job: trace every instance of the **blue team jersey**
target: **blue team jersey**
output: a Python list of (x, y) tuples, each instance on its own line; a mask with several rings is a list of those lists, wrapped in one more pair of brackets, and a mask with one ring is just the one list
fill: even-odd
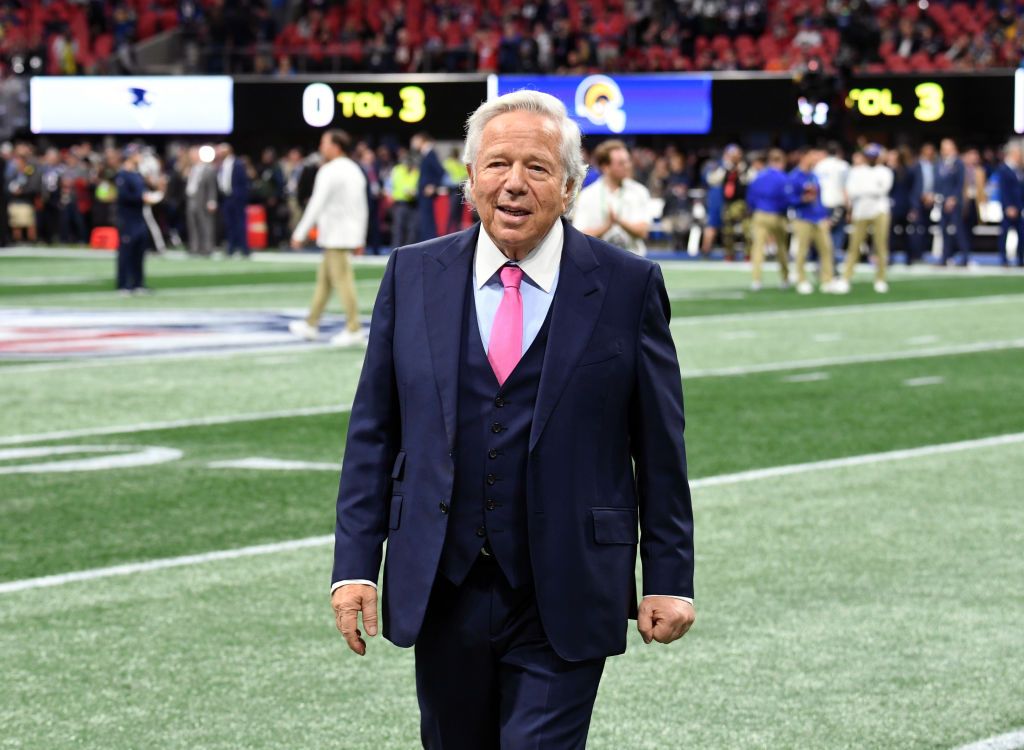
[(747, 201), (751, 210), (784, 215), (789, 207), (790, 203), (790, 190), (788, 176), (780, 170), (770, 167), (762, 171), (754, 180), (748, 188)]
[[(829, 212), (823, 205), (821, 199), (821, 188), (819, 180), (813, 172), (809, 172), (796, 168), (790, 172), (789, 178), (792, 203), (797, 219), (814, 223), (828, 218)], [(810, 189), (814, 189), (813, 197), (808, 201), (805, 193)]]

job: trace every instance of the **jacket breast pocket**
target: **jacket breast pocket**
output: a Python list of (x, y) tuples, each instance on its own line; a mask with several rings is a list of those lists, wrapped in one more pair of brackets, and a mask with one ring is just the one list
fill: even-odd
[(609, 342), (605, 342), (598, 346), (593, 348), (587, 349), (582, 356), (577, 367), (584, 367), (605, 362), (621, 355), (623, 348), (621, 339), (616, 339)]
[(399, 495), (393, 495), (390, 502), (389, 517), (389, 529), (394, 530), (399, 529), (403, 502), (403, 496)]
[(592, 508), (595, 541), (600, 544), (618, 544), (637, 545), (639, 536), (637, 511), (632, 508)]

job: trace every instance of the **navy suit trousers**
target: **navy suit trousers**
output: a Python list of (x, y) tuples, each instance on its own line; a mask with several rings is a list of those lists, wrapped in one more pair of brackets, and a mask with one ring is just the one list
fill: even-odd
[(1001, 264), (1007, 265), (1007, 254), (1006, 250), (1007, 236), (1010, 229), (1013, 229), (1017, 235), (1016, 265), (1020, 266), (1024, 266), (1024, 216), (1019, 211), (1017, 216), (1011, 219), (1004, 215), (1001, 226), (1001, 230), (998, 242), (998, 248)]
[(570, 663), (556, 654), (542, 629), (532, 584), (512, 590), (493, 558), (481, 557), (459, 587), (439, 574), (432, 590), (423, 626), (415, 645), (416, 677), (421, 716), (421, 738), (425, 750), (584, 750), (605, 658)]

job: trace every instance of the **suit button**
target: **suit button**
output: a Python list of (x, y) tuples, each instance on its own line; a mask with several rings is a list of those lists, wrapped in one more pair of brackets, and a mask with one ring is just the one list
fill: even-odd
[(496, 434), (501, 432), (503, 428), (501, 424), (496, 422), (491, 425), (491, 431)]
[(449, 510), (449, 508), (448, 504), (443, 501), (442, 500), (439, 504), (439, 508), (442, 514), (447, 514)]
[(493, 485), (495, 484), (496, 478), (494, 474), (488, 474), (486, 477), (486, 483), (489, 485)]
[(488, 500), (486, 504), (486, 508), (488, 511), (492, 511), (497, 507), (497, 503), (492, 499)]
[(494, 402), (496, 407), (500, 408), (504, 406), (505, 405), (505, 401), (503, 397), (501, 396), (497, 396)]
[(486, 536), (486, 530), (485, 528), (481, 526), (476, 529), (476, 536), (482, 538)]
[(495, 459), (498, 455), (498, 451), (494, 449), (490, 449), (488, 452), (488, 455), (490, 459)]

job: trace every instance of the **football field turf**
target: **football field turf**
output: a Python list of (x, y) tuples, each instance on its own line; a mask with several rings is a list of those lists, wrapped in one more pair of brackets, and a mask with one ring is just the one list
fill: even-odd
[[(746, 291), (750, 273), (740, 265), (676, 263), (664, 265), (683, 377), (696, 528), (698, 620), (692, 631), (677, 644), (644, 646), (631, 623), (628, 652), (608, 661), (591, 730), (591, 748), (950, 748), (1024, 727), (1024, 274), (893, 270), (890, 295), (875, 295), (866, 266), (849, 297)], [(104, 357), (39, 355), (4, 344), (0, 358), (0, 748), (284, 748), (405, 749), (419, 746), (411, 653), (372, 638), (364, 660), (349, 653), (335, 630), (328, 603), (334, 495), (348, 414), (363, 354), (319, 344), (280, 343)], [(289, 316), (300, 317), (311, 293), (314, 257), (268, 257), (250, 263), (160, 259), (149, 262), (153, 297), (123, 299), (110, 291), (111, 257), (80, 252), (0, 253), (0, 344), (35, 329), (4, 324), (29, 313), (74, 319), (102, 313), (142, 322), (170, 313), (200, 316), (214, 325), (250, 313), (275, 334)], [(362, 309), (368, 316), (382, 266), (369, 261), (357, 268)]]

